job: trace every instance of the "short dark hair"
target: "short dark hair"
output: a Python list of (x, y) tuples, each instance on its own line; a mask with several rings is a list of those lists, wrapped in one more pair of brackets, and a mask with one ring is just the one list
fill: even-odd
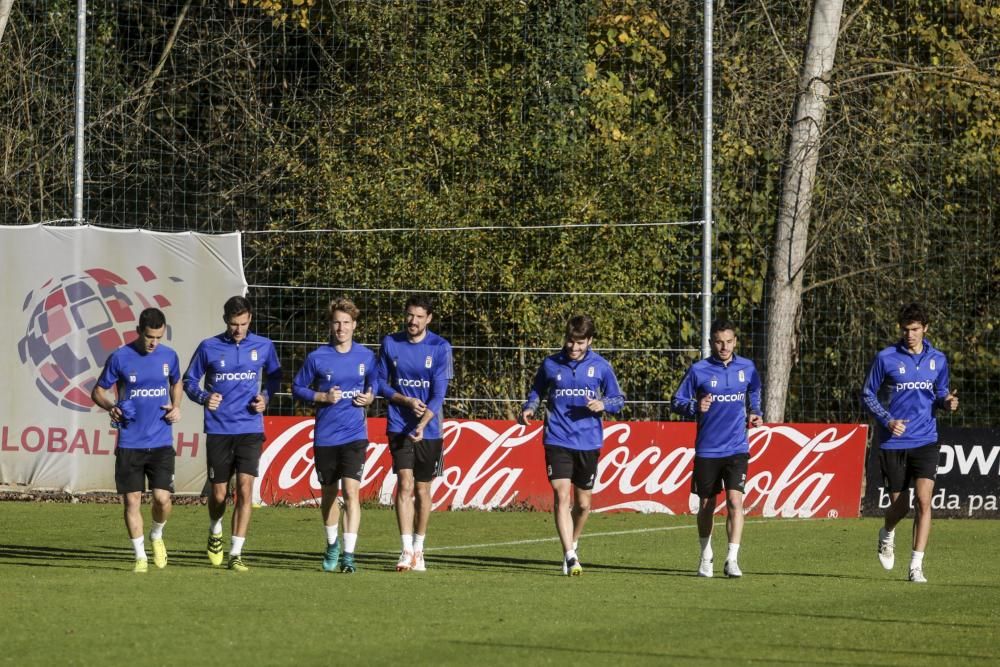
[(735, 325), (731, 320), (724, 318), (713, 320), (710, 327), (710, 337), (716, 333), (721, 331), (732, 330), (735, 334), (737, 330)]
[(925, 326), (929, 323), (929, 318), (926, 310), (923, 305), (917, 302), (912, 302), (903, 306), (899, 312), (898, 319), (899, 326), (905, 326), (911, 323), (916, 322)]
[(433, 315), (434, 310), (432, 301), (429, 296), (417, 294), (409, 296), (404, 305), (404, 311), (412, 306), (422, 308), (429, 315)]
[(353, 301), (345, 297), (342, 297), (331, 301), (329, 307), (329, 314), (332, 321), (335, 312), (342, 312), (349, 315), (351, 319), (356, 321), (360, 315), (360, 311), (354, 303)]
[(246, 313), (252, 315), (252, 306), (249, 300), (242, 296), (237, 295), (230, 298), (224, 303), (224, 320), (228, 323), (232, 318)]
[(153, 307), (143, 309), (138, 317), (137, 331), (141, 334), (147, 329), (159, 329), (166, 326), (166, 319), (164, 314), (160, 309)]
[(566, 326), (566, 340), (569, 341), (587, 339), (593, 338), (596, 334), (596, 328), (593, 320), (590, 316), (583, 314), (578, 314), (569, 319)]

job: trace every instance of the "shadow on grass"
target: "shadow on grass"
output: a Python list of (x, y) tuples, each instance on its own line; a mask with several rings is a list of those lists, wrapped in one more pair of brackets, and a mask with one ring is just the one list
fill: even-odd
[[(632, 659), (636, 658), (664, 660), (688, 660), (700, 663), (709, 662), (705, 654), (693, 654), (670, 651), (596, 649), (592, 647), (571, 647), (497, 641), (443, 640), (443, 643), (492, 649), (507, 649), (528, 651), (534, 660), (569, 660), (572, 653), (578, 655), (583, 659), (594, 657), (611, 660), (617, 657), (624, 659)], [(771, 656), (758, 661), (767, 664), (790, 664), (799, 665), (803, 664), (802, 658), (784, 659)], [(809, 660), (810, 664), (845, 665), (870, 665), (870, 662), (845, 662), (833, 660)]]
[[(861, 613), (854, 615), (822, 613), (810, 613), (799, 611), (784, 612), (771, 609), (750, 609), (744, 605), (741, 612), (753, 615), (795, 619), (802, 618), (808, 618), (826, 621), (848, 621), (865, 623), (896, 624), (908, 626), (930, 626), (995, 629), (996, 623), (986, 623), (966, 622), (951, 620), (932, 620), (916, 618), (901, 618), (866, 616)], [(732, 613), (732, 608), (697, 607), (698, 611), (725, 613)]]
[[(961, 653), (915, 649), (895, 649), (879, 646), (876, 653), (881, 656), (891, 655), (908, 656), (927, 658), (940, 658), (950, 660), (962, 659), (985, 660), (996, 660), (996, 654)], [(771, 647), (800, 651), (804, 649), (827, 652), (861, 653), (871, 655), (875, 651), (870, 647), (849, 647), (833, 645), (811, 644), (802, 643), (790, 644), (770, 643)]]

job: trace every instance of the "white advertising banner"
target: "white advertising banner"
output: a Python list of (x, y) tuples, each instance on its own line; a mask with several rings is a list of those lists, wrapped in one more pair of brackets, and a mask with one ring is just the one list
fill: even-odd
[[(182, 373), (199, 341), (223, 330), (222, 307), (228, 297), (246, 292), (240, 235), (165, 234), (136, 230), (114, 230), (87, 226), (61, 227), (36, 226), (0, 227), (0, 261), (4, 284), (0, 294), (0, 309), (6, 320), (0, 331), (0, 366), (7, 385), (0, 398), (0, 488), (76, 491), (114, 491), (114, 449), (117, 432), (110, 426), (107, 413), (93, 404), (89, 396), (109, 354), (132, 338), (142, 309), (155, 306), (165, 312), (168, 328), (163, 343), (178, 352)], [(175, 447), (178, 451), (175, 488), (180, 492), (200, 492), (205, 480), (204, 454), (197, 456), (202, 441), (202, 407), (184, 400), (181, 421), (174, 425)]]

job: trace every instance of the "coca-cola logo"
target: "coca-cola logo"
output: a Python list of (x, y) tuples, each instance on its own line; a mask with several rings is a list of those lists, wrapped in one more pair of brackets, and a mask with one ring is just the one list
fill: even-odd
[[(750, 431), (750, 461), (744, 504), (746, 512), (774, 517), (857, 516), (860, 503), (861, 477), (867, 432), (864, 425), (764, 425)], [(442, 429), (445, 467), (430, 489), (434, 509), (499, 508), (522, 502), (539, 509), (551, 508), (551, 490), (545, 475), (541, 423), (527, 427), (504, 421), (445, 420)], [(690, 493), (695, 427), (692, 423), (664, 422), (613, 422), (605, 427), (603, 449), (594, 485), (593, 508), (600, 512), (625, 510), (677, 514), (697, 511), (698, 499)], [(305, 502), (319, 498), (320, 490), (312, 459), (313, 419), (269, 418), (267, 425), (269, 443), (261, 456), (261, 472), (254, 489), (257, 502)], [(370, 443), (361, 483), (362, 495), (390, 505), (397, 487), (386, 442)], [(371, 419), (368, 433), (384, 433), (385, 419)], [(724, 508), (724, 497), (720, 495), (719, 509)]]

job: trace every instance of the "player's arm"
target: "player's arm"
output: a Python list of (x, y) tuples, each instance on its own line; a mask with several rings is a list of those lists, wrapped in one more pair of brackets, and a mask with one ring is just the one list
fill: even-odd
[(693, 365), (687, 372), (678, 388), (672, 398), (671, 405), (671, 409), (676, 413), (689, 418), (697, 415), (699, 410), (699, 399), (696, 394), (697, 390), (697, 383)]
[(427, 411), (431, 413), (430, 417), (421, 416), (421, 420), (426, 424), (436, 415), (442, 415), (445, 398), (450, 380), (453, 376), (452, 355), (450, 345), (443, 343), (438, 350), (438, 362), (435, 366), (435, 371), (430, 380), (431, 384), (426, 404)]
[[(94, 403), (109, 413), (112, 421), (117, 422), (122, 421), (122, 413), (117, 404), (117, 380), (118, 376), (113, 357), (109, 357), (101, 374), (91, 393), (91, 398)], [(113, 386), (115, 391), (110, 391)]]
[(371, 404), (378, 393), (378, 375), (374, 363), (366, 363), (366, 372), (364, 378), (364, 389), (363, 393), (356, 396), (351, 403), (357, 407), (366, 407)]
[(295, 375), (292, 381), (292, 394), (295, 399), (307, 403), (317, 403), (324, 402), (322, 397), (326, 396), (326, 392), (321, 392), (314, 390), (316, 374), (312, 355), (308, 355), (303, 365)]
[(183, 399), (184, 391), (180, 377), (175, 375), (175, 379), (169, 387), (170, 404), (163, 406), (164, 412), (164, 420), (172, 424), (178, 422), (181, 417), (181, 403)]
[(951, 411), (956, 411), (959, 405), (957, 393), (957, 390), (952, 391), (949, 387), (950, 379), (950, 375), (946, 359), (942, 356), (941, 368), (934, 383), (935, 389), (935, 404), (937, 407)]
[(200, 405), (208, 406), (210, 397), (214, 395), (221, 397), (217, 393), (206, 391), (201, 384), (206, 372), (207, 366), (205, 362), (204, 342), (195, 351), (183, 376), (183, 387), (185, 392), (192, 401)]
[(621, 412), (624, 407), (625, 399), (613, 370), (608, 363), (600, 380), (602, 398), (589, 400), (587, 408), (594, 412), (607, 412), (613, 414)]
[(762, 386), (759, 374), (758, 374), (755, 366), (751, 366), (751, 378), (748, 385), (749, 413), (748, 423), (752, 427), (760, 427), (763, 423), (762, 400)]
[(262, 389), (258, 395), (257, 400), (257, 412), (263, 412), (273, 396), (280, 392), (281, 384), (283, 373), (273, 344), (269, 344), (268, 349), (267, 360), (264, 366), (265, 380)]
[(388, 349), (390, 337), (386, 337), (382, 342), (377, 358), (376, 369), (376, 387), (378, 394), (391, 403), (393, 403), (393, 398), (399, 393), (392, 387), (391, 376), (391, 368), (392, 360)]
[(101, 408), (109, 412), (112, 421), (121, 421), (122, 417), (120, 409), (116, 403), (116, 393), (97, 384), (96, 383), (91, 395), (93, 402)]
[(521, 412), (518, 419), (519, 424), (526, 426), (535, 414), (540, 404), (541, 396), (545, 393), (545, 389), (548, 383), (545, 370), (545, 363), (543, 362), (539, 367), (536, 373), (527, 397), (521, 408)]
[(889, 413), (882, 405), (878, 398), (878, 393), (885, 379), (885, 373), (881, 359), (877, 354), (870, 368), (862, 389), (862, 399), (866, 408), (883, 427), (890, 428), (889, 422), (894, 421)]

